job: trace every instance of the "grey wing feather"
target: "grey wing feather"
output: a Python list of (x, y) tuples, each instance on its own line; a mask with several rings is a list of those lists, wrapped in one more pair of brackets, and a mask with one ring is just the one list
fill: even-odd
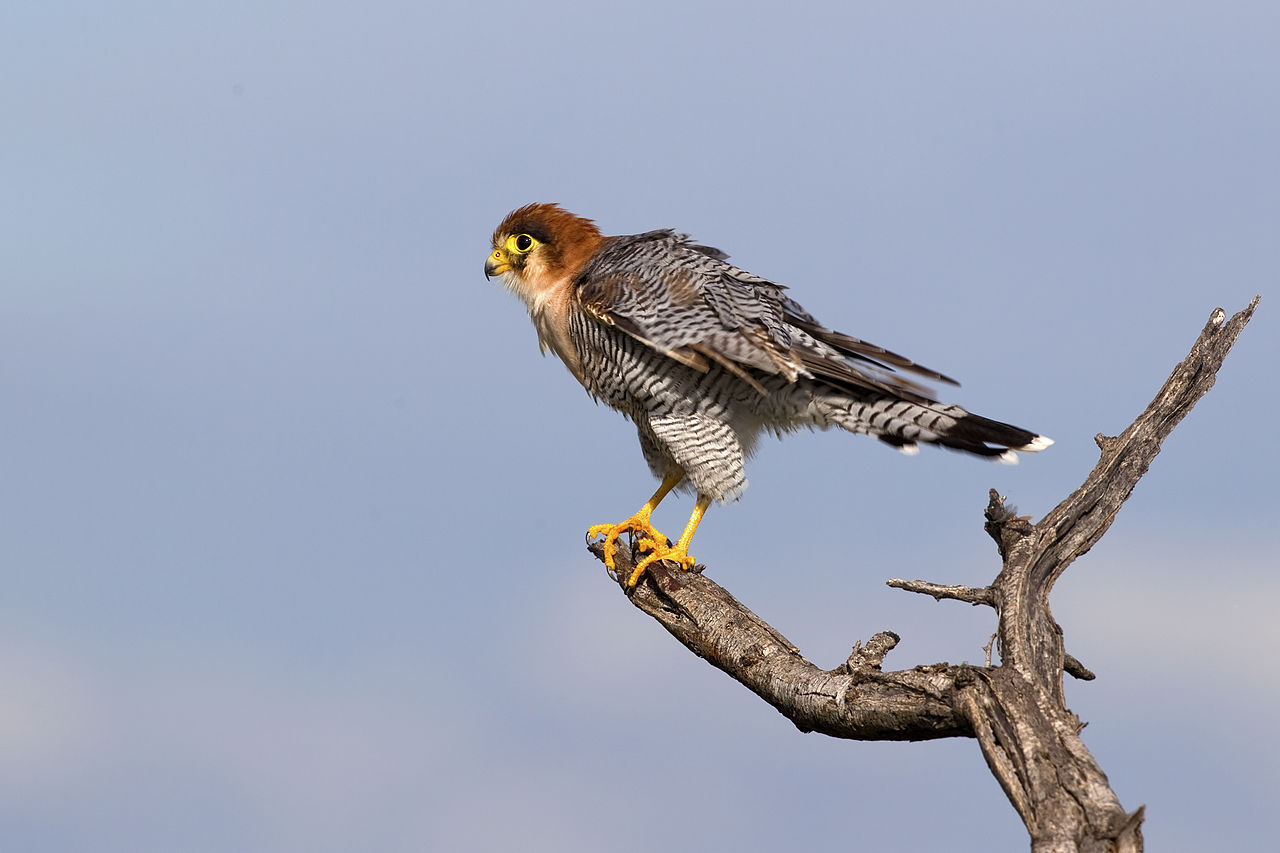
[(668, 356), (705, 372), (715, 361), (763, 393), (759, 380), (766, 375), (782, 375), (792, 382), (801, 376), (819, 379), (835, 387), (875, 391), (931, 401), (930, 390), (894, 372), (894, 367), (932, 379), (954, 384), (954, 380), (880, 347), (825, 328), (786, 294), (783, 286), (734, 267), (719, 250), (690, 243), (688, 237), (667, 229), (629, 236), (610, 238), (578, 277), (578, 297), (586, 311)]

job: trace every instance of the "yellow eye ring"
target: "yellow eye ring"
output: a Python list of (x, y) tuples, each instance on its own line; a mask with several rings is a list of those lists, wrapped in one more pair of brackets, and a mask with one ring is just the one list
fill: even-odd
[(525, 254), (531, 251), (537, 241), (528, 234), (521, 234), (510, 236), (506, 243), (508, 250), (520, 254)]

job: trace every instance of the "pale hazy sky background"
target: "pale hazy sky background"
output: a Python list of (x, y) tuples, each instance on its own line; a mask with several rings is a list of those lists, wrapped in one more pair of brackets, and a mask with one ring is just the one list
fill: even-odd
[[(998, 559), (980, 524), (988, 487), (1038, 518), (1077, 485), (1096, 461), (1095, 432), (1118, 432), (1147, 403), (1217, 305), (1233, 313), (1259, 292), (1265, 299), (1211, 393), (1176, 432), (1104, 541), (1067, 573), (1052, 601), (1070, 650), (1100, 677), (1067, 687), (1091, 748), (1128, 809), (1146, 802), (1151, 850), (1270, 849), (1276, 840), (1280, 522), (1277, 383), (1280, 237), (1280, 12), (1272, 3), (894, 4), (289, 3), (17, 3), (0, 10), (0, 391), (4, 399), (0, 542), (0, 848), (16, 851), (587, 851), (808, 849), (1025, 850), (1025, 833), (971, 741), (866, 745), (801, 734), (769, 707), (684, 650), (626, 602), (582, 544), (585, 527), (630, 514), (653, 489), (630, 424), (590, 401), (559, 363), (541, 358), (522, 305), (481, 274), (492, 227), (526, 201), (557, 201), (615, 233), (676, 226), (783, 284), (821, 320), (961, 378), (956, 403), (1054, 436), (1054, 448), (1011, 469), (928, 449), (913, 459), (840, 433), (763, 442), (742, 503), (712, 509), (692, 549), (713, 575), (826, 668), (878, 629), (904, 635), (890, 666), (979, 659), (994, 622), (988, 612), (886, 589), (893, 575), (979, 585), (994, 576)], [(661, 508), (658, 525), (678, 530), (688, 499)]]

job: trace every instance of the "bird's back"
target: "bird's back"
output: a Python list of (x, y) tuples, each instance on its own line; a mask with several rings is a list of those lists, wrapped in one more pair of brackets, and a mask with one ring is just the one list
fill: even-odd
[(1038, 436), (1032, 432), (973, 415), (958, 406), (936, 402), (929, 389), (895, 371), (894, 367), (944, 382), (954, 381), (899, 355), (822, 326), (779, 285), (730, 265), (721, 251), (691, 243), (686, 236), (665, 230), (607, 239), (574, 282), (583, 310), (574, 321), (574, 337), (583, 352), (584, 384), (593, 395), (633, 417), (645, 413), (698, 413), (731, 426), (748, 448), (762, 428), (781, 433), (801, 427), (831, 427), (871, 435), (911, 453), (918, 442), (935, 443), (976, 454), (1011, 459), (1008, 448), (1030, 446)]

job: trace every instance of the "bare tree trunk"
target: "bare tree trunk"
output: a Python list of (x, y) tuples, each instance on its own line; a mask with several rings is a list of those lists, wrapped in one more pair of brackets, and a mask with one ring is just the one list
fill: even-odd
[[(900, 638), (887, 631), (855, 645), (847, 661), (829, 672), (809, 663), (788, 640), (699, 571), (681, 572), (662, 562), (652, 567), (629, 597), (633, 604), (657, 620), (685, 646), (760, 696), (803, 731), (859, 740), (918, 740), (959, 736), (976, 738), (988, 765), (1026, 825), (1035, 852), (1142, 851), (1142, 809), (1126, 812), (1080, 737), (1083, 724), (1065, 705), (1062, 674), (1089, 681), (1094, 675), (1065, 651), (1062, 630), (1052, 618), (1047, 597), (1064, 570), (1101, 538), (1170, 433), (1214, 383), (1218, 369), (1259, 302), (1258, 297), (1230, 320), (1217, 308), (1184, 361), (1179, 364), (1146, 410), (1118, 437), (1095, 436), (1102, 458), (1080, 487), (1036, 524), (1016, 516), (993, 490), (986, 511), (986, 530), (995, 540), (1004, 565), (990, 587), (972, 588), (896, 579), (887, 583), (897, 588), (994, 608), (998, 615), (999, 666), (926, 665), (898, 671), (882, 671), (882, 660)], [(634, 549), (617, 553), (617, 577), (623, 587), (637, 556)], [(600, 545), (591, 542), (590, 549), (601, 557)]]

